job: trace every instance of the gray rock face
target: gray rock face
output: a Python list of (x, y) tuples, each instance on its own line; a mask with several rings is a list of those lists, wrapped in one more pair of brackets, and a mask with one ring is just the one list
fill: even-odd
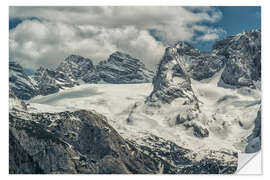
[(183, 63), (185, 64), (185, 69), (188, 75), (192, 78), (196, 80), (200, 80), (208, 78), (212, 76), (224, 67), (226, 60), (225, 56), (220, 56), (216, 50), (214, 50), (210, 52), (202, 52), (197, 49), (196, 49), (189, 44), (184, 42), (178, 42), (175, 46), (176, 49), (177, 47), (177, 53), (181, 56), (182, 56)]
[(139, 60), (135, 59), (128, 55), (120, 52), (115, 52), (109, 57), (108, 61), (104, 61), (95, 66), (91, 60), (78, 55), (71, 55), (66, 58), (56, 69), (50, 69), (41, 67), (37, 70), (33, 76), (29, 76), (25, 74), (22, 67), (18, 64), (14, 62), (10, 62), (10, 87), (14, 92), (19, 99), (28, 100), (33, 97), (37, 95), (47, 95), (58, 92), (61, 89), (73, 87), (80, 84), (81, 82), (88, 83), (112, 83), (116, 84), (137, 83), (144, 83), (151, 82), (153, 77), (154, 73), (146, 68), (144, 64)]
[[(12, 143), (10, 143), (10, 173), (83, 173), (106, 173), (110, 174), (142, 173), (158, 173), (159, 169), (158, 162), (154, 159), (137, 150), (133, 145), (126, 142), (106, 121), (105, 117), (89, 111), (82, 110), (74, 112), (48, 113), (29, 113), (21, 111), (12, 111), (9, 116), (10, 124), (10, 136), (12, 139)], [(14, 155), (21, 160), (18, 162), (16, 161)], [(23, 153), (13, 152), (18, 149)]]
[[(160, 159), (157, 161), (163, 161), (163, 165), (161, 169), (169, 173), (178, 174), (231, 174), (235, 172), (237, 168), (237, 153), (233, 152), (225, 151), (215, 151), (211, 150), (207, 151), (205, 150), (201, 152), (194, 152), (188, 149), (181, 147), (174, 143), (152, 134), (151, 135), (145, 136), (142, 140), (143, 143), (138, 144), (136, 141), (130, 141), (135, 147), (139, 149), (146, 154), (156, 159)], [(202, 157), (197, 159), (193, 157)]]
[(247, 153), (253, 153), (258, 152), (261, 148), (261, 106), (257, 114), (257, 116), (254, 122), (255, 126), (253, 130), (251, 135), (248, 138), (248, 144), (245, 151)]
[(177, 98), (181, 98), (185, 100), (185, 103), (189, 104), (193, 103), (197, 104), (197, 99), (193, 92), (190, 79), (186, 71), (185, 65), (183, 61), (183, 55), (178, 53), (178, 48), (182, 44), (176, 44), (176, 46), (167, 48), (163, 57), (160, 63), (156, 74), (153, 80), (153, 85), (154, 87), (152, 92), (148, 98), (146, 102), (153, 102), (160, 101), (166, 103), (170, 103)]
[(99, 81), (100, 79), (96, 73), (96, 69), (92, 62), (89, 58), (85, 58), (81, 56), (77, 55), (71, 55), (67, 57), (64, 62), (61, 63), (56, 70), (64, 73), (72, 75), (73, 78), (77, 80), (82, 80), (87, 83), (95, 83)]
[(144, 83), (151, 82), (154, 75), (154, 73), (146, 68), (145, 66), (140, 60), (133, 58), (127, 54), (125, 54), (120, 52), (116, 52), (111, 55), (110, 56), (107, 61), (100, 62), (97, 66), (97, 70), (100, 77), (104, 82), (111, 83), (119, 84), (132, 83)]
[(40, 67), (35, 73), (33, 77), (35, 80), (37, 84), (37, 86), (41, 95), (46, 95), (58, 92), (60, 88), (61, 89), (62, 89), (66, 87), (74, 87), (75, 85), (79, 85), (79, 84), (69, 72), (64, 72), (46, 68)]
[(12, 174), (31, 174), (33, 173), (38, 174), (42, 174), (44, 173), (42, 169), (39, 166), (32, 158), (23, 148), (10, 131), (9, 136), (9, 173)]
[(24, 100), (28, 100), (33, 97), (37, 95), (39, 93), (35, 83), (24, 71), (23, 69), (18, 63), (14, 62), (9, 62), (9, 87), (17, 97)]
[(225, 83), (239, 87), (243, 86), (247, 86), (255, 88), (253, 81), (261, 80), (261, 32), (258, 30), (254, 30), (249, 32), (245, 32), (234, 36), (229, 37), (221, 41), (217, 42), (214, 46), (214, 48), (223, 53), (228, 60), (227, 61), (226, 66), (222, 74), (221, 78)]
[(224, 70), (222, 73), (221, 79), (224, 83), (238, 87), (246, 86), (254, 88), (255, 86), (253, 81), (261, 80), (261, 30), (254, 30), (249, 32), (243, 32), (234, 36), (230, 36), (222, 40), (216, 42), (213, 47), (213, 50), (209, 52), (201, 52), (200, 50), (196, 49), (189, 44), (183, 42), (179, 42), (173, 47), (177, 49), (176, 50), (178, 55), (182, 56), (182, 60), (186, 73), (192, 78), (196, 80), (200, 80), (212, 77), (214, 74), (224, 68)]

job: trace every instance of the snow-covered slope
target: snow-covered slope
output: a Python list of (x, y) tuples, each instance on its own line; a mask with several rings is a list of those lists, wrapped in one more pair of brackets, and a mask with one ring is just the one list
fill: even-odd
[[(27, 108), (33, 112), (48, 112), (75, 111), (79, 109), (93, 110), (108, 117), (108, 122), (116, 129), (119, 134), (127, 140), (135, 143), (146, 152), (150, 150), (160, 154), (161, 157), (172, 164), (177, 165), (182, 158), (190, 160), (188, 164), (194, 164), (206, 158), (210, 158), (209, 154), (212, 154), (211, 157), (224, 163), (235, 162), (235, 157), (234, 152), (238, 151), (242, 151), (246, 144), (244, 139), (252, 132), (252, 127), (248, 128), (241, 127), (237, 121), (232, 126), (238, 131), (228, 136), (214, 134), (215, 130), (209, 132), (209, 137), (199, 138), (193, 134), (192, 130), (179, 125), (172, 125), (168, 117), (174, 112), (180, 113), (177, 104), (168, 104), (162, 109), (152, 109), (144, 105), (144, 100), (152, 90), (152, 84), (84, 84), (70, 89), (62, 90), (59, 93), (46, 96), (38, 96), (27, 102), (31, 105)], [(175, 145), (189, 150), (189, 153), (185, 153), (180, 156), (172, 158), (172, 154), (178, 151)], [(198, 91), (205, 91), (204, 87), (198, 82), (198, 90), (196, 89), (195, 93)], [(130, 113), (135, 113), (139, 116), (129, 121)], [(228, 93), (234, 93), (240, 96), (238, 92), (233, 90)], [(223, 94), (218, 94), (216, 99), (222, 98)], [(137, 109), (134, 112), (134, 107), (142, 107)], [(242, 119), (245, 114), (239, 114)], [(173, 142), (175, 146), (169, 145)], [(238, 137), (234, 137), (236, 133)], [(187, 167), (181, 165), (182, 168)], [(240, 101), (238, 99), (234, 101)], [(162, 138), (164, 142), (161, 142)]]
[[(83, 109), (91, 109), (108, 117), (111, 124), (115, 127), (117, 131), (125, 137), (130, 139), (144, 136), (143, 132), (155, 134), (157, 136), (162, 137), (176, 143), (180, 146), (199, 152), (204, 149), (213, 149), (217, 150), (224, 149), (243, 152), (247, 143), (247, 138), (251, 133), (254, 127), (253, 122), (256, 117), (256, 113), (260, 105), (260, 91), (243, 88), (239, 89), (228, 89), (216, 86), (220, 75), (219, 73), (217, 76), (204, 82), (201, 82), (193, 80), (193, 89), (200, 102), (200, 108), (205, 117), (198, 122), (209, 129), (209, 137), (201, 138), (196, 137), (189, 129), (180, 125), (171, 124), (171, 114), (181, 112), (177, 103), (167, 104), (161, 109), (154, 109), (143, 105), (146, 98), (152, 89), (152, 84), (131, 84), (127, 85), (105, 84), (86, 84), (62, 91), (56, 94), (49, 95), (44, 97), (40, 96), (33, 98), (30, 102), (32, 108), (36, 108), (42, 111), (57, 111)], [(130, 114), (135, 106), (139, 108), (141, 104), (142, 106), (135, 111), (136, 118), (129, 122)]]
[(70, 55), (54, 69), (50, 68), (41, 67), (35, 72), (33, 76), (29, 76), (25, 74), (22, 67), (18, 63), (10, 62), (10, 86), (18, 98), (27, 100), (37, 95), (47, 95), (55, 93), (62, 89), (73, 87), (82, 84), (87, 83), (102, 84), (106, 83), (119, 84), (142, 83), (152, 82), (154, 73), (146, 68), (143, 62), (128, 55), (117, 51), (117, 52), (111, 54), (107, 61), (101, 61), (96, 67), (91, 60), (78, 55)]
[[(72, 56), (59, 66), (58, 72), (64, 72), (64, 76), (60, 76), (64, 81), (96, 83), (97, 84), (88, 84), (84, 83), (70, 88), (60, 88), (56, 93), (45, 96), (37, 96), (28, 101), (27, 112), (36, 114), (45, 113), (60, 113), (64, 111), (74, 112), (82, 109), (106, 116), (108, 122), (126, 141), (140, 151), (155, 159), (163, 160), (158, 166), (159, 172), (168, 171), (167, 167), (174, 169), (173, 173), (232, 173), (237, 167), (237, 152), (253, 152), (260, 149), (260, 108), (261, 104), (260, 73), (260, 31), (254, 30), (225, 38), (215, 44), (212, 52), (202, 52), (183, 42), (178, 42), (172, 47), (168, 47), (159, 64), (152, 84), (142, 82), (149, 82), (154, 73), (147, 70), (141, 62), (125, 54), (118, 52), (111, 55), (108, 60), (100, 63), (95, 68), (89, 59)], [(55, 83), (59, 84), (60, 80)]]

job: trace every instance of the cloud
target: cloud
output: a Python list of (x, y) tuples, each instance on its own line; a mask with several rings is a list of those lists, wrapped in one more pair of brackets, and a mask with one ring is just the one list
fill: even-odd
[(210, 41), (215, 40), (219, 38), (218, 34), (213, 34), (215, 33), (211, 34), (206, 34), (197, 38), (197, 40), (208, 41)]
[[(214, 8), (208, 7), (10, 7), (10, 18), (18, 18), (23, 19), (23, 22), (10, 31), (9, 43), (11, 60), (19, 61), (25, 67), (33, 70), (41, 66), (54, 67), (60, 63), (66, 57), (71, 54), (77, 54), (88, 57), (95, 62), (107, 59), (110, 54), (117, 50), (125, 52), (134, 57), (141, 59), (148, 67), (153, 69), (163, 55), (166, 46), (180, 40), (187, 41), (207, 41), (211, 39), (217, 38), (220, 32), (208, 25), (202, 24), (210, 24), (219, 20), (222, 16), (221, 12)], [(196, 39), (198, 33), (202, 35)]]

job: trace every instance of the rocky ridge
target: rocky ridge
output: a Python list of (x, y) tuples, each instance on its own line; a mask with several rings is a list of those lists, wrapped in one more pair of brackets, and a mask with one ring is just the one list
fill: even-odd
[(39, 90), (38, 89), (35, 81), (25, 73), (22, 67), (18, 63), (14, 62), (9, 62), (9, 87), (18, 98), (25, 100), (27, 100), (39, 94)]
[(133, 58), (127, 54), (122, 53), (117, 51), (110, 56), (107, 61), (103, 61), (95, 66), (91, 60), (78, 55), (69, 55), (56, 69), (52, 69), (41, 67), (37, 70), (33, 76), (27, 75), (19, 64), (14, 62), (10, 62), (10, 86), (18, 98), (25, 100), (28, 100), (37, 95), (46, 95), (58, 92), (59, 90), (76, 86), (82, 83), (111, 83), (115, 84), (138, 83), (144, 83), (151, 82), (153, 77), (154, 73), (146, 68), (144, 64), (140, 60)]

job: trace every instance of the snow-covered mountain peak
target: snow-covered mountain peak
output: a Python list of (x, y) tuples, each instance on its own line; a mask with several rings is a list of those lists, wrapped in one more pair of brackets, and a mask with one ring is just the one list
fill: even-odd
[(65, 58), (64, 62), (79, 64), (85, 63), (89, 63), (93, 65), (92, 60), (91, 60), (88, 58), (83, 57), (79, 55), (76, 55), (72, 54), (70, 55), (66, 58)]
[(113, 59), (110, 57), (115, 57), (119, 59), (133, 59), (130, 55), (119, 51), (115, 51), (115, 52), (111, 54), (108, 60), (108, 61), (111, 60)]
[(186, 99), (190, 101), (194, 101), (196, 98), (193, 93), (191, 86), (190, 78), (186, 72), (185, 65), (183, 60), (183, 56), (179, 55), (178, 51), (177, 46), (176, 44), (176, 47), (167, 47), (164, 55), (162, 59), (159, 64), (157, 72), (153, 80), (153, 84), (154, 88), (152, 93), (151, 94), (148, 99), (152, 102), (159, 100), (163, 102), (170, 103), (175, 99), (180, 97), (184, 99)]
[(99, 63), (96, 67), (97, 71), (99, 75), (102, 80), (108, 83), (122, 84), (129, 83), (142, 83), (151, 82), (154, 75), (154, 73), (146, 68), (143, 62), (130, 56), (130, 55), (117, 51), (112, 54), (109, 57), (107, 61), (103, 61)]
[(34, 81), (25, 73), (23, 68), (20, 64), (16, 62), (10, 61), (9, 64), (9, 87), (18, 98), (25, 100), (27, 100), (33, 97), (38, 94), (38, 90)]

